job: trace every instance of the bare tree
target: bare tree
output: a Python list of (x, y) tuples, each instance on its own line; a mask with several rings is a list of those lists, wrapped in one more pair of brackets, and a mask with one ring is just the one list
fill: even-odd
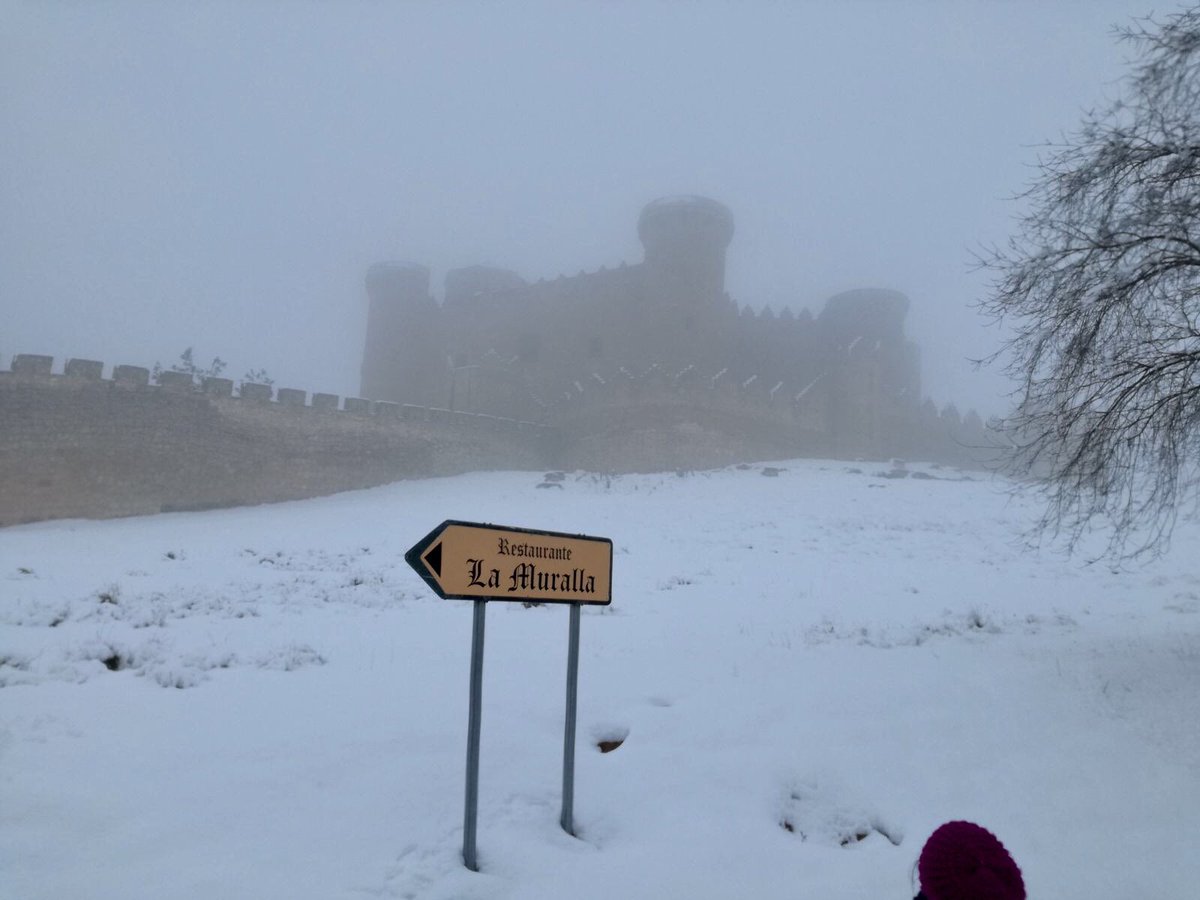
[(1027, 206), (1014, 239), (982, 261), (995, 277), (983, 310), (1013, 329), (996, 358), (1018, 382), (1016, 411), (1006, 421), (1016, 444), (1015, 465), (1039, 476), (1047, 502), (1041, 529), (1067, 539), (1072, 549), (1094, 523), (1111, 524), (1107, 554), (1124, 559), (1162, 550), (1185, 503), (1196, 501), (1200, 459), (1200, 6), (1157, 21), (1150, 19), (1116, 33), (1136, 54), (1120, 99), (1086, 115), (1079, 130), (1047, 149), (1031, 187), (1021, 195)]

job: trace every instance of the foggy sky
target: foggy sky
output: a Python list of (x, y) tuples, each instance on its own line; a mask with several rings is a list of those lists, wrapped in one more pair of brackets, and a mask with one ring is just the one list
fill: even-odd
[(1000, 336), (971, 309), (986, 280), (971, 268), (971, 250), (1004, 240), (1019, 207), (1007, 199), (1028, 181), (1039, 143), (1073, 129), (1083, 110), (1115, 95), (1128, 49), (1113, 42), (1111, 26), (1152, 11), (1148, 2), (605, 4), (12, 3), (0, 0), (0, 367), (20, 352), (142, 365), (169, 364), (190, 344), (202, 363), (219, 354), (237, 379), (248, 368), (267, 368), (278, 385), (355, 395), (366, 319), (364, 269), (376, 260), (413, 260), (431, 266), (437, 295), (447, 268), (485, 262), (512, 268), (529, 280), (641, 260), (635, 218), (655, 196), (697, 192), (728, 204), (736, 218), (726, 288), (743, 305), (818, 309), (829, 295), (856, 286), (893, 286), (911, 296), (909, 332), (922, 346), (925, 393), (987, 414), (1002, 411), (1004, 384), (996, 373), (977, 374), (967, 360), (990, 352)]

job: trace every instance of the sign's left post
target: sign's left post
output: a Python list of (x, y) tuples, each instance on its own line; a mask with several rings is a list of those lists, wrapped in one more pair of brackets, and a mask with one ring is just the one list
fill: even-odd
[(477, 822), (482, 698), (482, 686), (486, 601), (477, 599), (474, 604), (472, 647), (470, 671), (468, 737), (464, 818), (463, 859), (467, 869), (478, 871), (476, 848), (476, 828)]

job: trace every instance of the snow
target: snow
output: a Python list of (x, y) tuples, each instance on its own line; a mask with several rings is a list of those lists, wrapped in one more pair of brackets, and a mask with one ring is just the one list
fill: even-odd
[[(1193, 898), (1200, 870), (1192, 839), (1200, 825), (1200, 526), (1184, 522), (1166, 558), (1127, 572), (1027, 549), (1018, 538), (1038, 509), (1002, 481), (909, 463), (909, 478), (883, 478), (874, 464), (790, 460), (770, 479), (757, 467), (681, 475), (567, 476), (562, 491), (536, 491), (540, 473), (494, 473), (410, 482), (299, 503), (97, 522), (53, 522), (0, 530), (0, 898), (555, 898), (911, 898), (912, 869), (925, 837), (944, 820), (969, 817), (995, 831), (1016, 856), (1034, 898)], [(583, 609), (575, 805), (578, 839), (558, 829), (568, 612), (561, 607), (488, 604), (477, 874), (460, 863), (471, 603), (437, 600), (402, 560), (403, 551), (447, 518), (612, 537), (615, 549), (613, 606)], [(624, 739), (608, 754), (597, 743)]]

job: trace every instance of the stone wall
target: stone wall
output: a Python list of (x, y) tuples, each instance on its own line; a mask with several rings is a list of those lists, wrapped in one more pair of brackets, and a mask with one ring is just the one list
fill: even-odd
[[(985, 469), (995, 465), (997, 440), (973, 412), (963, 418), (951, 405), (939, 412), (930, 402), (881, 408), (876, 404), (846, 405), (836, 417), (829, 412), (829, 392), (753, 376), (738, 381), (726, 369), (712, 372), (701, 365), (690, 365), (672, 374), (655, 365), (639, 372), (628, 370), (581, 378), (548, 404), (545, 412), (560, 434), (562, 468), (613, 472), (711, 468), (736, 463), (801, 457), (876, 460), (900, 458)], [(830, 428), (834, 419), (863, 419), (863, 426)]]
[(902, 417), (911, 427), (895, 433), (883, 456), (840, 444), (828, 429), (823, 394), (753, 377), (740, 381), (690, 365), (671, 375), (659, 368), (594, 375), (576, 382), (543, 411), (551, 425), (449, 410), (366, 400), (246, 383), (235, 394), (233, 381), (214, 377), (198, 385), (189, 374), (163, 371), (154, 385), (146, 368), (116, 365), (107, 379), (101, 362), (72, 359), (57, 373), (49, 357), (17, 356), (9, 372), (0, 372), (0, 526), (55, 518), (104, 517), (234, 506), (306, 498), (405, 479), (492, 469), (576, 469), (614, 473), (713, 468), (736, 463), (797, 457), (883, 458), (896, 456), (970, 466), (985, 462), (988, 435), (976, 416), (961, 417), (952, 407), (939, 412), (928, 403)]
[(0, 526), (63, 517), (106, 517), (251, 504), (305, 498), (409, 478), (497, 468), (544, 469), (555, 447), (551, 429), (531, 423), (469, 414), (332, 396), (260, 385), (243, 385), (237, 397), (227, 379), (211, 379), (202, 386), (181, 373), (162, 373), (161, 384), (150, 384), (149, 371), (139, 367), (117, 366), (106, 380), (100, 361), (71, 360), (56, 374), (49, 357), (17, 356), (10, 372), (0, 372)]

